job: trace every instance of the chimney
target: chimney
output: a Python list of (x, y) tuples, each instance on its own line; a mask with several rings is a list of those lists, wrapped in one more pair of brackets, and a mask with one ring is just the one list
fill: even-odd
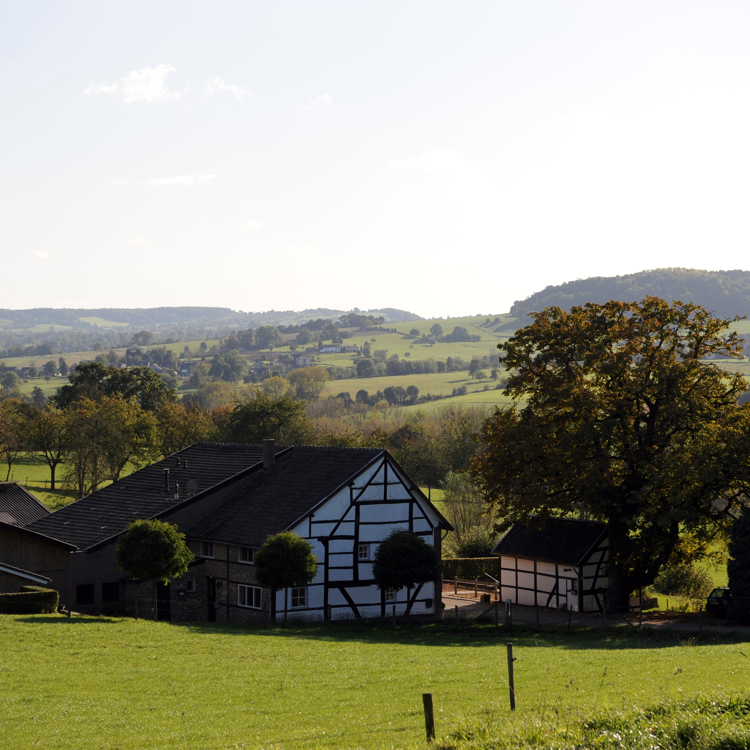
[(275, 439), (263, 439), (263, 469), (269, 469), (274, 465), (275, 457)]
[(180, 457), (177, 457), (176, 460), (176, 466), (180, 467), (181, 461)]
[(169, 493), (170, 480), (169, 481), (170, 475), (170, 471), (168, 468), (163, 470), (164, 480), (164, 491), (165, 493)]

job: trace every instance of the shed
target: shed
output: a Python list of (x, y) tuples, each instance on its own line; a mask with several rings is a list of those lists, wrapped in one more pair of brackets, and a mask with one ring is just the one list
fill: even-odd
[(33, 522), (50, 515), (49, 509), (17, 482), (11, 481), (0, 482), (0, 522), (21, 526), (25, 526)]
[(515, 524), (493, 549), (492, 554), (501, 557), (501, 598), (520, 605), (566, 608), (572, 611), (589, 612), (601, 610), (602, 592), (608, 585), (606, 566), (608, 555), (607, 527), (605, 523), (564, 518), (532, 518), (528, 525)]

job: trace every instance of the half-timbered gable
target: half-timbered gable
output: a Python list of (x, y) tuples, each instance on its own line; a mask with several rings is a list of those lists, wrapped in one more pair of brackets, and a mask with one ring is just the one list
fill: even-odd
[[(378, 544), (395, 529), (408, 529), (420, 535), (440, 552), (441, 531), (451, 527), (385, 450), (298, 446), (278, 452), (274, 465), (253, 475), (218, 509), (185, 532), (197, 554), (208, 544), (214, 555), (206, 572), (215, 571), (215, 583), (209, 583), (206, 595), (214, 598), (217, 618), (243, 622), (262, 616), (279, 616), (286, 609), (295, 615), (313, 619), (373, 617), (393, 612), (434, 612), (440, 601), (439, 584), (432, 583), (411, 592), (380, 592), (373, 581), (372, 562)], [(258, 550), (270, 535), (287, 529), (308, 540), (318, 561), (317, 577), (309, 586), (278, 592), (273, 600), (269, 600), (270, 591), (248, 592), (254, 579), (246, 564), (243, 568), (238, 549)]]
[(608, 555), (607, 526), (603, 523), (563, 518), (551, 518), (544, 520), (532, 519), (528, 525), (515, 524), (491, 552), (501, 558), (501, 598), (522, 605), (561, 608), (584, 612), (599, 611), (602, 606), (602, 592), (608, 585), (606, 566)]

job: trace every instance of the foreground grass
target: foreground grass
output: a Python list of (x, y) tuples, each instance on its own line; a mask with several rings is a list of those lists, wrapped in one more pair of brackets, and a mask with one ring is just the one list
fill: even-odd
[(608, 706), (622, 710), (658, 701), (746, 689), (750, 683), (750, 648), (741, 638), (707, 636), (702, 640), (669, 634), (625, 630), (557, 632), (508, 631), (482, 626), (458, 633), (445, 626), (427, 625), (395, 630), (385, 626), (304, 627), (269, 630), (201, 625), (175, 625), (120, 619), (47, 616), (0, 616), (0, 748), (110, 748), (337, 747), (346, 748), (425, 747), (421, 692), (433, 692), (439, 735), (446, 736), (466, 719), (477, 721), (480, 716), (509, 717), (504, 644), (512, 637), (516, 651), (517, 722), (541, 709), (573, 714)]
[(731, 696), (723, 695), (679, 701), (666, 701), (641, 709), (584, 712), (578, 711), (562, 715), (556, 709), (527, 715), (514, 722), (491, 714), (479, 721), (456, 730), (437, 744), (437, 750), (505, 750), (527, 748), (550, 750), (569, 748), (605, 750), (656, 750), (662, 748), (683, 748), (691, 750), (747, 750), (750, 746), (750, 693)]

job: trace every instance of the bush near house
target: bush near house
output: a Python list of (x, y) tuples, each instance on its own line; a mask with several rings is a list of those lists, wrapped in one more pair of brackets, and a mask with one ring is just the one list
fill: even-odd
[(0, 594), (0, 614), (50, 614), (57, 612), (59, 601), (59, 593), (55, 590), (34, 586), (23, 586), (19, 593), (6, 593)]

